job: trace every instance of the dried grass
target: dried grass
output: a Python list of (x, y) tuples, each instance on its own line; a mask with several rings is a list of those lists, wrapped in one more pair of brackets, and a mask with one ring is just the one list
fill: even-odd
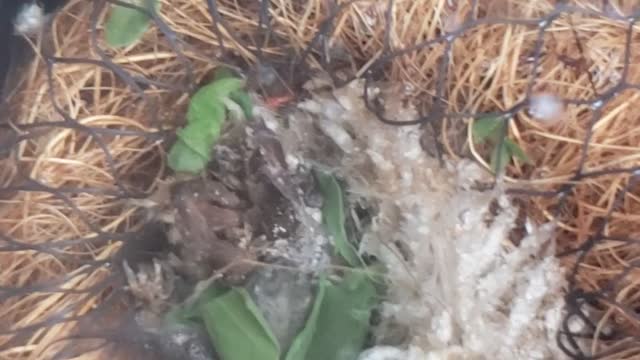
[[(531, 69), (527, 63), (537, 32), (530, 28), (498, 24), (482, 26), (466, 31), (453, 43), (447, 85), (450, 110), (470, 112), (503, 110), (522, 100)], [(594, 82), (599, 92), (611, 85), (621, 69), (626, 25), (588, 16), (560, 16), (545, 34), (545, 59), (535, 89), (571, 98), (593, 97), (587, 69), (594, 74)], [(105, 128), (148, 130), (179, 122), (186, 97), (163, 90), (147, 90), (146, 95), (160, 108), (149, 108), (151, 102), (131, 96), (131, 91), (109, 71), (94, 65), (57, 63), (55, 67), (55, 95), (62, 107), (82, 124)], [(164, 83), (180, 84), (186, 80), (184, 61), (188, 60), (197, 79), (216, 65), (218, 43), (204, 0), (165, 0), (161, 16), (185, 44), (183, 59), (174, 52), (156, 29), (148, 33), (142, 43), (114, 54), (112, 62)], [(17, 176), (17, 168), (49, 186), (114, 188), (114, 177), (107, 165), (109, 160), (94, 141), (71, 129), (58, 128), (20, 145), (13, 159), (2, 160), (0, 179), (6, 184)], [(549, 190), (570, 178), (579, 162), (579, 153), (590, 118), (590, 108), (569, 107), (561, 120), (553, 124), (538, 123), (522, 111), (511, 124), (510, 132), (533, 161), (534, 167), (510, 166), (508, 180)], [(21, 241), (36, 244), (44, 239), (86, 236), (95, 233), (78, 214), (49, 192), (20, 192), (2, 200), (1, 231)], [(604, 117), (595, 127), (584, 170), (639, 166), (640, 121), (634, 110), (639, 95), (630, 91), (619, 94), (603, 111)], [(394, 9), (390, 43), (395, 47), (406, 46), (437, 35), (441, 28), (456, 29), (467, 14), (471, 1), (460, 1), (457, 9), (445, 0), (397, 0)], [(382, 54), (386, 1), (360, 1), (347, 6), (337, 20), (333, 44), (346, 50), (353, 58), (356, 72)], [(561, 223), (560, 247), (572, 247), (588, 238), (598, 217), (606, 214), (629, 175), (620, 173), (583, 182), (575, 190), (576, 199), (567, 204), (575, 216)], [(299, 52), (313, 37), (330, 8), (321, 0), (306, 1), (274, 0), (271, 9), (276, 37), (286, 40), (292, 49)], [(118, 172), (130, 180), (143, 176), (146, 190), (152, 190), (164, 169), (160, 145), (139, 137), (115, 136), (104, 139), (115, 161)], [(21, 287), (82, 269), (76, 262), (58, 260), (49, 254), (26, 252), (0, 253), (0, 276), (3, 285)], [(385, 71), (393, 83), (411, 85), (415, 95), (435, 93), (438, 59), (444, 48), (435, 46), (429, 50), (416, 51), (395, 59)], [(83, 58), (92, 53), (89, 46), (89, 8), (84, 1), (76, 0), (55, 20), (53, 46), (58, 56)], [(59, 119), (47, 94), (46, 66), (39, 60), (29, 69), (15, 100), (23, 99), (17, 113), (23, 124)], [(71, 195), (76, 206), (104, 232), (137, 227), (136, 209), (112, 197), (86, 194)], [(1, 304), (0, 318), (16, 326), (32, 324), (81, 299), (75, 294), (34, 294)], [(579, 280), (587, 287), (598, 288), (640, 255), (636, 245), (603, 245), (587, 259)], [(249, 42), (258, 24), (257, 7), (252, 1), (219, 1), (220, 11), (236, 39)], [(1, 358), (47, 358), (46, 346), (69, 331), (71, 323), (41, 331), (23, 344), (0, 353)], [(550, 10), (554, 1), (480, 0), (480, 8), (517, 17), (540, 15)], [(607, 233), (631, 236), (640, 233), (637, 197), (630, 194), (607, 228)], [(88, 259), (107, 259), (118, 247), (110, 244), (101, 247), (68, 249), (68, 254), (79, 254)], [(581, 38), (589, 61), (584, 69), (567, 66), (561, 56), (576, 57), (577, 51), (573, 30)], [(637, 290), (640, 276), (632, 273), (619, 296), (623, 303), (639, 304)], [(444, 122), (445, 149), (454, 159), (460, 152), (460, 144), (448, 136), (453, 129), (461, 128), (458, 119)], [(555, 199), (532, 199), (531, 213), (541, 220), (550, 219)], [(256, 60), (251, 51), (255, 46), (241, 47), (225, 32), (225, 45), (247, 60)], [(75, 278), (68, 286), (87, 287), (103, 278), (105, 272), (97, 271)], [(638, 53), (634, 52), (627, 78), (631, 83), (639, 81)], [(262, 51), (271, 58), (285, 58), (290, 55), (279, 47), (267, 45)], [(611, 316), (617, 316), (621, 328), (632, 328), (640, 325), (611, 310)], [(97, 300), (93, 299), (73, 308), (76, 314), (86, 313)], [(583, 7), (595, 6), (593, 0), (575, 1)], [(631, 9), (632, 0), (618, 6), (623, 10)]]

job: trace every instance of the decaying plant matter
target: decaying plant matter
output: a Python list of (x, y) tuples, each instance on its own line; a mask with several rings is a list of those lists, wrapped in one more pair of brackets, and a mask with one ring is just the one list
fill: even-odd
[(124, 266), (131, 294), (137, 299), (141, 332), (158, 333), (144, 328), (152, 324), (163, 323), (159, 319), (176, 306), (193, 302), (214, 283), (237, 286), (245, 286), (273, 328), (275, 336), (286, 349), (305, 323), (313, 298), (315, 278), (331, 264), (328, 241), (320, 223), (320, 208), (322, 202), (318, 195), (313, 175), (308, 167), (300, 166), (289, 167), (278, 137), (259, 120), (248, 123), (240, 122), (231, 124), (213, 150), (213, 160), (207, 171), (201, 175), (171, 180), (146, 203), (151, 223), (164, 222), (168, 241), (167, 248), (145, 263), (138, 264), (138, 272), (132, 271), (125, 259)]
[[(638, 269), (637, 174), (638, 118), (632, 110), (638, 98), (635, 34), (640, 16), (633, 1), (512, 1), (503, 0), (453, 1), (443, 0), (330, 2), (325, 0), (240, 2), (183, 0), (163, 1), (158, 18), (149, 20), (149, 30), (138, 45), (112, 50), (101, 41), (107, 1), (73, 1), (57, 16), (48, 34), (53, 39), (41, 49), (36, 38), (30, 44), (41, 51), (34, 64), (27, 66), (11, 100), (11, 119), (3, 123), (1, 173), (3, 200), (1, 274), (3, 290), (0, 317), (8, 321), (2, 326), (0, 357), (43, 358), (60, 348), (64, 337), (74, 332), (76, 319), (103, 312), (118, 292), (119, 251), (140, 237), (141, 215), (125, 198), (143, 198), (158, 187), (165, 177), (165, 153), (159, 144), (173, 125), (181, 124), (188, 91), (208, 72), (231, 55), (259, 66), (278, 64), (282, 69), (284, 93), (297, 95), (298, 76), (323, 68), (337, 80), (355, 77), (390, 80), (389, 88), (400, 89), (419, 111), (399, 118), (419, 122), (425, 150), (458, 158), (470, 155), (488, 168), (489, 154), (464, 135), (469, 119), (506, 114), (508, 136), (525, 151), (531, 163), (515, 160), (507, 166), (505, 180), (523, 187), (528, 215), (537, 222), (556, 221), (560, 258), (573, 270), (569, 275), (566, 320), (559, 335), (566, 352), (576, 358), (632, 359), (638, 356)], [(379, 118), (345, 132), (351, 134), (367, 129)], [(344, 135), (336, 125), (322, 125), (324, 131)], [(130, 251), (126, 251), (132, 272), (138, 273)], [(148, 225), (154, 237), (166, 231)], [(538, 121), (551, 112), (556, 121)], [(586, 346), (578, 346), (583, 337), (592, 339)], [(575, 333), (573, 320), (584, 323)], [(112, 296), (96, 289), (115, 289)], [(339, 144), (349, 147), (349, 138)]]

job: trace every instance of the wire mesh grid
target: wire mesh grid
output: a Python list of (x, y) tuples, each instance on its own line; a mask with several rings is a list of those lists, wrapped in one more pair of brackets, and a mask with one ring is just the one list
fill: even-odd
[[(640, 89), (634, 79), (639, 53), (635, 48), (640, 11), (609, 1), (595, 2), (550, 1), (538, 6), (512, 1), (432, 1), (439, 18), (424, 19), (424, 26), (433, 28), (433, 37), (423, 38), (402, 32), (402, 12), (412, 8), (399, 1), (319, 1), (312, 7), (296, 1), (227, 2), (202, 0), (214, 36), (206, 48), (198, 25), (190, 36), (175, 31), (185, 15), (172, 15), (171, 3), (159, 14), (122, 1), (96, 0), (89, 2), (75, 2), (57, 16), (89, 31), (87, 43), (62, 52), (67, 43), (56, 43), (55, 34), (61, 31), (52, 24), (55, 47), (40, 53), (46, 74), (46, 86), (37, 93), (21, 97), (23, 105), (48, 98), (52, 110), (49, 118), (36, 118), (28, 112), (2, 123), (4, 154), (1, 191), (5, 218), (1, 237), (3, 266), (0, 293), (3, 314), (0, 329), (1, 348), (7, 358), (30, 358), (37, 344), (49, 342), (48, 354), (63, 358), (128, 337), (114, 313), (128, 312), (120, 262), (140, 254), (133, 249), (140, 240), (160, 237), (143, 225), (127, 199), (144, 199), (165, 168), (159, 156), (162, 141), (170, 138), (171, 131), (162, 127), (167, 102), (177, 102), (195, 88), (202, 72), (194, 63), (243, 61), (243, 68), (275, 67), (287, 89), (296, 89), (310, 73), (324, 70), (338, 87), (360, 77), (366, 81), (362, 98), (379, 119), (390, 126), (419, 126), (432, 136), (426, 139), (439, 155), (474, 156), (468, 148), (453, 146), (457, 135), (469, 120), (493, 117), (505, 122), (505, 131), (521, 129), (532, 99), (541, 91), (556, 94), (574, 117), (580, 117), (571, 158), (571, 174), (553, 182), (535, 182), (536, 166), (511, 166), (507, 175), (517, 184), (508, 191), (546, 209), (536, 214), (560, 223), (559, 237), (565, 239), (558, 255), (568, 266), (566, 315), (557, 337), (560, 348), (574, 359), (631, 358), (640, 354), (640, 314), (636, 276), (640, 262), (632, 257), (620, 259), (597, 280), (588, 272), (603, 262), (602, 249), (637, 248), (639, 239), (634, 237), (632, 220), (625, 216), (637, 211), (639, 164), (633, 162), (633, 153), (613, 167), (590, 162), (590, 154), (606, 140), (595, 138), (597, 128), (611, 125), (612, 114), (620, 103), (633, 104), (632, 93)], [(103, 45), (100, 39), (104, 14), (110, 3), (134, 8), (150, 16), (154, 24), (155, 57), (175, 57), (175, 68), (162, 70), (163, 78), (153, 78), (154, 70), (131, 66)], [(484, 62), (475, 65), (481, 88), (461, 94), (459, 88), (460, 41), (470, 41), (480, 29), (521, 29), (523, 36), (511, 38), (523, 55), (516, 63)], [(372, 101), (369, 93), (378, 81), (391, 78), (413, 79), (415, 85), (411, 98), (422, 114), (416, 119), (395, 119), (384, 113), (384, 104)], [(617, 55), (615, 74), (605, 81), (586, 45), (599, 31), (615, 31), (623, 46), (611, 49)], [(86, 93), (80, 104), (66, 98), (60, 77), (70, 76), (74, 66), (96, 67), (113, 74), (97, 83), (85, 81)], [(600, 180), (614, 184), (603, 211), (584, 224), (575, 199)], [(355, 13), (373, 40), (355, 46), (334, 41), (350, 18)], [(91, 102), (101, 95), (101, 88), (117, 86), (127, 90), (127, 97), (111, 101), (102, 111), (118, 116), (91, 120)], [(512, 86), (490, 102), (480, 103), (475, 92), (489, 91), (503, 66)], [(319, 18), (312, 32), (293, 34), (287, 29), (290, 13)], [(571, 77), (558, 80), (548, 62), (552, 56)], [(67, 147), (66, 156), (40, 160), (53, 147)], [(67, 332), (70, 346), (50, 341), (51, 332)], [(144, 126), (129, 124), (116, 118), (125, 116), (152, 119)], [(49, 216), (62, 216), (68, 223), (52, 228), (46, 222)], [(79, 339), (110, 339), (87, 347), (76, 346)], [(240, 32), (236, 16), (245, 16), (249, 25)], [(573, 26), (586, 18), (594, 28)], [(45, 261), (49, 267), (28, 270)], [(55, 303), (60, 304), (55, 311), (44, 311)], [(482, 51), (482, 43), (473, 51)]]

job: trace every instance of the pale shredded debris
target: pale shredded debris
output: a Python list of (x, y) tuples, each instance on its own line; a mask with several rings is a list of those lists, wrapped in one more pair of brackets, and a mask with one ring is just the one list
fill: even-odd
[[(417, 127), (395, 127), (382, 124), (365, 107), (361, 100), (362, 82), (355, 82), (344, 88), (330, 91), (316, 90), (312, 98), (300, 104), (297, 111), (290, 115), (289, 128), (279, 129), (287, 152), (299, 161), (325, 165), (347, 180), (350, 197), (365, 200), (377, 210), (373, 223), (362, 242), (362, 251), (376, 256), (387, 264), (389, 281), (388, 297), (382, 307), (382, 323), (376, 331), (378, 346), (363, 352), (360, 360), (441, 359), (564, 359), (554, 339), (562, 317), (564, 274), (553, 254), (554, 244), (552, 225), (537, 226), (527, 222), (527, 233), (518, 246), (510, 242), (509, 233), (515, 225), (517, 210), (500, 190), (482, 191), (474, 189), (476, 181), (491, 181), (484, 170), (470, 161), (446, 161), (443, 168), (437, 160), (427, 156), (418, 143), (422, 131)], [(322, 152), (327, 148), (318, 145), (318, 135), (330, 138), (343, 155), (340, 161)], [(387, 107), (396, 104), (395, 112), (404, 118), (410, 118), (412, 110), (401, 107), (400, 95), (386, 102)], [(490, 211), (490, 204), (496, 200), (499, 205), (497, 211)], [(397, 334), (405, 334), (400, 341), (390, 341)]]

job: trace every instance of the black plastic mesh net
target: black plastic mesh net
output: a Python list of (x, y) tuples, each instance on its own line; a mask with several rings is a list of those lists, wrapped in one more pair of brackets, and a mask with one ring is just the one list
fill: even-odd
[[(160, 106), (197, 88), (193, 59), (229, 62), (255, 74), (268, 67), (277, 70), (284, 88), (296, 90), (314, 71), (325, 70), (338, 86), (359, 77), (366, 79), (364, 98), (374, 82), (408, 72), (402, 76), (422, 79), (430, 85), (413, 96), (421, 115), (414, 119), (392, 119), (383, 117), (384, 105), (367, 101), (367, 107), (389, 126), (420, 126), (429, 135), (425, 139), (440, 157), (445, 151), (442, 127), (491, 116), (509, 123), (528, 111), (532, 97), (542, 90), (556, 93), (567, 106), (589, 114), (590, 119), (583, 130), (571, 177), (558, 186), (508, 190), (523, 199), (553, 202), (552, 217), (561, 222), (580, 216), (570, 204), (580, 187), (601, 178), (625, 174), (606, 213), (590, 222), (586, 238), (577, 238), (557, 254), (569, 263), (566, 316), (557, 339), (563, 351), (574, 359), (619, 358), (639, 355), (640, 310), (628, 304), (638, 292), (636, 276), (640, 260), (626, 260), (602, 279), (583, 281), (590, 266), (587, 259), (598, 249), (639, 243), (630, 233), (611, 233), (609, 224), (617, 212), (630, 210), (629, 203), (636, 201), (640, 164), (593, 170), (587, 169), (594, 129), (611, 113), (610, 105), (623, 95), (640, 89), (640, 85), (630, 75), (640, 54), (635, 47), (640, 12), (622, 13), (619, 5), (605, 0), (588, 2), (559, 1), (534, 11), (517, 1), (433, 1), (441, 6), (464, 6), (467, 10), (454, 27), (438, 24), (437, 36), (408, 43), (398, 42), (396, 0), (374, 2), (385, 23), (371, 24), (382, 32), (382, 43), (362, 44), (362, 49), (373, 45), (379, 50), (373, 59), (357, 49), (342, 49), (353, 54), (344, 57), (330, 45), (330, 40), (344, 23), (343, 12), (361, 1), (338, 2), (334, 1), (318, 2), (315, 15), (322, 18), (312, 39), (303, 46), (293, 45), (283, 29), (288, 24), (276, 23), (274, 14), (300, 11), (305, 1), (267, 1), (205, 2), (218, 46), (205, 46), (172, 30), (170, 3), (165, 4), (162, 16), (120, 1), (93, 0), (74, 3), (58, 15), (59, 22), (74, 23), (72, 27), (85, 27), (90, 41), (73, 47), (73, 51), (57, 53), (43, 46), (41, 61), (46, 65), (48, 85), (41, 93), (22, 96), (21, 104), (47, 99), (54, 108), (49, 118), (33, 118), (23, 111), (23, 118), (5, 118), (0, 146), (4, 154), (1, 193), (5, 213), (18, 213), (24, 202), (48, 204), (31, 208), (23, 213), (33, 230), (27, 234), (6, 226), (0, 242), (4, 270), (0, 288), (0, 302), (5, 315), (17, 321), (0, 321), (0, 347), (8, 358), (30, 358), (33, 339), (43, 340), (44, 329), (73, 330), (67, 342), (57, 342), (51, 345), (53, 357), (65, 358), (133, 336), (127, 330), (127, 317), (112, 315), (128, 311), (121, 260), (147, 257), (149, 248), (139, 251), (140, 238), (152, 241), (161, 237), (152, 227), (133, 225), (136, 215), (118, 223), (118, 214), (99, 211), (102, 205), (127, 211), (130, 199), (144, 199), (154, 176), (161, 176), (157, 158), (141, 150), (134, 163), (120, 161), (128, 150), (112, 149), (113, 140), (123, 144), (123, 148), (151, 149), (170, 138), (172, 131), (160, 129), (165, 109)], [(453, 75), (456, 43), (482, 28), (527, 28), (528, 38), (513, 38), (529, 55), (516, 64), (487, 64), (491, 66), (510, 66), (519, 82), (514, 94), (505, 94), (492, 106), (472, 107), (473, 99), (451, 96), (456, 85)], [(162, 70), (162, 78), (153, 78), (153, 70), (136, 68), (100, 44), (104, 10), (111, 4), (134, 7), (152, 17), (156, 31), (158, 56), (174, 56), (181, 66)], [(600, 85), (585, 46), (591, 34), (566, 25), (577, 19), (592, 19), (595, 33), (600, 23), (613, 24), (625, 34), (624, 47), (618, 49), (619, 76), (608, 85)], [(86, 121), (87, 111), (102, 87), (114, 86), (125, 84), (128, 92), (124, 100), (115, 100), (104, 110), (132, 115), (144, 113), (152, 119), (147, 128)], [(84, 105), (67, 100), (59, 80), (72, 65), (88, 65), (108, 70), (113, 76), (103, 78), (103, 84), (89, 84), (83, 97)], [(46, 172), (49, 164), (38, 161), (37, 153), (51, 150), (38, 145), (62, 129), (75, 135), (56, 146), (70, 146), (70, 158), (55, 159), (67, 172), (55, 175)], [(544, 72), (552, 71), (545, 65), (550, 56), (561, 57), (565, 72), (572, 72), (584, 88), (579, 97), (564, 97), (570, 90), (548, 80), (540, 80)], [(99, 157), (106, 181), (81, 181), (82, 171), (74, 171), (77, 152), (91, 142), (92, 150), (86, 156)], [(48, 305), (44, 298), (63, 304), (52, 315), (30, 318), (30, 314)], [(26, 278), (13, 268), (28, 267), (41, 262), (52, 263), (46, 270), (35, 270)], [(48, 215), (63, 215), (69, 222), (60, 228), (46, 229)], [(238, 31), (234, 26), (236, 15), (251, 16), (251, 31)], [(555, 55), (549, 43), (565, 41), (573, 53)], [(429, 68), (412, 69), (407, 59), (431, 59)], [(608, 346), (594, 349), (584, 345), (594, 336)], [(120, 244), (121, 248), (106, 255), (104, 248)], [(46, 32), (54, 35), (61, 30), (52, 27)], [(504, 98), (516, 98), (505, 108)], [(89, 201), (101, 197), (101, 205)], [(93, 339), (79, 346), (81, 339)]]

